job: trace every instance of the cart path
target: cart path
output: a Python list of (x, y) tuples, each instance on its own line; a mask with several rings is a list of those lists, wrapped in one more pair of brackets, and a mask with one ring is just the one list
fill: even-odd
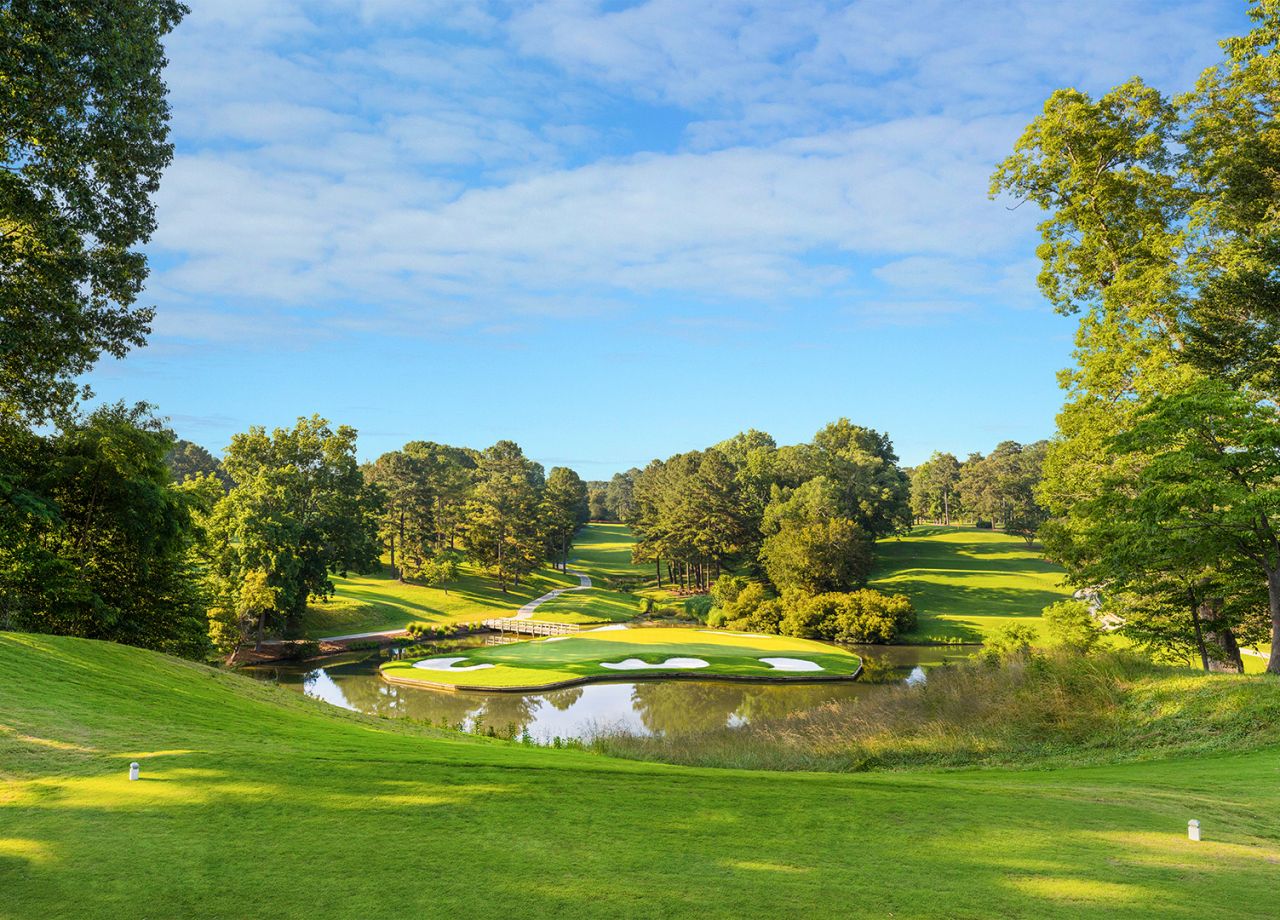
[(565, 568), (566, 574), (576, 575), (580, 581), (579, 585), (555, 589), (521, 607), (512, 619), (522, 620), (531, 618), (538, 607), (568, 591), (583, 590), (592, 587), (591, 577), (582, 572)]

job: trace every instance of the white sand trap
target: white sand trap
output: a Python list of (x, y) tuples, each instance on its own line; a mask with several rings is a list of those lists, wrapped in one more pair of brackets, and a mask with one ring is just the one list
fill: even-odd
[(758, 659), (776, 670), (799, 672), (822, 671), (826, 669), (815, 662), (807, 660), (783, 657), (766, 657)]
[(705, 660), (694, 658), (674, 657), (658, 664), (651, 664), (637, 658), (629, 658), (619, 662), (601, 662), (601, 667), (617, 670), (664, 669), (694, 669), (710, 666)]
[(426, 659), (414, 663), (413, 667), (428, 670), (458, 672), (471, 671), (495, 667), (492, 663), (484, 663), (462, 667), (453, 667), (458, 662), (468, 660), (464, 657), (447, 657)]
[(779, 638), (775, 635), (759, 634), (727, 631), (718, 629), (702, 629), (698, 632), (741, 637), (745, 637), (767, 639)]
[(613, 624), (588, 630), (589, 632), (625, 630), (628, 627), (624, 624)]
[(566, 639), (572, 638), (572, 636), (566, 636), (558, 636), (546, 638), (544, 641), (547, 642), (553, 642), (562, 641)]

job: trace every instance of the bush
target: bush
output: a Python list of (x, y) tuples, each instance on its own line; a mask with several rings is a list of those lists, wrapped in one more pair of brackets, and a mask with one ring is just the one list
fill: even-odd
[(909, 599), (900, 595), (887, 595), (869, 588), (851, 592), (831, 592), (810, 596), (791, 594), (785, 598), (786, 612), (780, 623), (780, 631), (784, 634), (807, 638), (816, 638), (855, 643), (889, 643), (901, 633), (910, 630), (915, 625), (915, 613)]
[(993, 522), (989, 520), (977, 519), (974, 526), (978, 529), (993, 529)]
[(713, 600), (714, 606), (722, 609), (726, 609), (737, 600), (739, 596), (748, 584), (748, 580), (742, 577), (725, 574), (719, 577), (711, 586), (710, 595)]
[(1030, 657), (1032, 644), (1036, 638), (1036, 631), (1028, 626), (1016, 623), (1002, 626), (985, 642), (981, 658), (989, 664), (997, 665), (1024, 660)]
[(713, 606), (714, 602), (712, 597), (708, 595), (700, 595), (689, 598), (684, 601), (683, 608), (685, 613), (703, 622), (706, 622)]
[(653, 614), (655, 605), (653, 599), (648, 597), (641, 597), (638, 602), (638, 607), (642, 614)]
[(1044, 608), (1042, 614), (1047, 632), (1052, 644), (1083, 655), (1093, 651), (1102, 638), (1102, 632), (1099, 628), (1088, 605), (1082, 601), (1073, 599), (1059, 601)]

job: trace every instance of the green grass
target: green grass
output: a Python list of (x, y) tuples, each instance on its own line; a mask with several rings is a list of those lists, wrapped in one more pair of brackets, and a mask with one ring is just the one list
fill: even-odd
[[(176, 918), (459, 917), (918, 917), (1198, 918), (1228, 904), (1233, 918), (1272, 917), (1280, 851), (1280, 756), (1277, 750), (1086, 768), (853, 774), (791, 774), (675, 767), (460, 737), (336, 710), (289, 691), (143, 651), (85, 640), (0, 633), (0, 916), (10, 920), (98, 917)], [(1189, 844), (1184, 829), (1192, 816), (1203, 823), (1205, 842)], [(130, 760), (143, 764), (140, 783), (125, 779)]]
[(906, 594), (912, 599), (918, 618), (916, 630), (899, 638), (903, 643), (941, 641), (980, 642), (1004, 624), (1018, 622), (1040, 629), (1040, 612), (1046, 606), (1071, 594), (1063, 584), (1064, 569), (1044, 559), (1039, 546), (1029, 547), (1023, 539), (996, 531), (957, 527), (917, 526), (907, 537), (886, 539), (877, 544), (877, 560), (870, 586), (883, 591)]
[(577, 579), (549, 568), (540, 569), (504, 594), (491, 576), (465, 564), (458, 580), (450, 584), (447, 595), (443, 589), (403, 583), (394, 578), (388, 565), (375, 574), (334, 577), (336, 592), (332, 600), (312, 603), (308, 611), (305, 634), (309, 638), (398, 629), (416, 621), (440, 624), (473, 622), (489, 618), (510, 616), (522, 605), (554, 589), (578, 583)]
[[(494, 667), (472, 671), (441, 671), (416, 668), (410, 660), (388, 662), (381, 670), (389, 678), (468, 687), (533, 689), (590, 678), (612, 680), (675, 675), (683, 676), (791, 679), (855, 674), (861, 659), (847, 650), (809, 640), (777, 636), (750, 636), (709, 630), (649, 627), (612, 631), (589, 632), (564, 638), (543, 639), (457, 651), (449, 656), (465, 658), (457, 667), (490, 664)], [(621, 671), (602, 667), (600, 663), (635, 658), (657, 665), (673, 656), (705, 659), (709, 666), (692, 671), (682, 669)], [(797, 658), (815, 662), (825, 669), (821, 672), (782, 672), (758, 660), (770, 656)]]
[[(503, 594), (493, 577), (473, 565), (462, 564), (460, 577), (448, 590), (403, 583), (394, 578), (389, 564), (371, 575), (334, 576), (335, 597), (310, 605), (304, 634), (308, 638), (400, 629), (417, 620), (437, 624), (463, 623), (513, 615), (524, 604), (558, 588), (579, 584), (577, 578), (545, 566)], [(580, 562), (571, 566), (592, 576), (592, 589), (569, 592), (538, 608), (537, 619), (583, 624), (623, 622), (639, 615), (639, 598), (608, 588), (610, 580), (643, 577), (646, 571), (630, 564), (630, 552), (634, 539), (624, 525), (593, 524), (584, 527), (577, 536), (571, 557)]]

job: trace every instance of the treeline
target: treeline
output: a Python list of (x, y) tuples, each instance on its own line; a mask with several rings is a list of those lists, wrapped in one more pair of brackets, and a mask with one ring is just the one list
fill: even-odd
[(1221, 43), (1223, 57), (1185, 94), (1170, 98), (1136, 78), (1096, 98), (1075, 90), (1055, 91), (992, 178), (992, 190), (1043, 209), (1040, 290), (1061, 314), (1079, 317), (1074, 366), (1060, 376), (1068, 395), (1045, 459), (1040, 498), (1053, 516), (1040, 531), (1047, 551), (1067, 567), (1075, 584), (1134, 641), (1170, 659), (1197, 658), (1205, 668), (1242, 671), (1240, 643), (1270, 643), (1268, 671), (1280, 674), (1280, 221), (1280, 145), (1275, 126), (1280, 87), (1280, 3), (1262, 0), (1249, 4), (1252, 31)]
[(951, 453), (935, 452), (927, 461), (908, 471), (911, 484), (911, 507), (916, 521), (946, 524), (962, 520), (989, 526), (994, 524), (1031, 542), (1049, 514), (1037, 496), (1049, 442), (1040, 441), (1025, 445), (1012, 441), (1003, 441), (989, 454), (973, 453), (962, 463)]
[(547, 474), (508, 440), (481, 451), (415, 441), (362, 466), (356, 460), (356, 431), (315, 417), (270, 432), (258, 427), (234, 437), (220, 462), (196, 445), (178, 443), (146, 407), (109, 406), (82, 418), (70, 417), (49, 437), (16, 426), (3, 429), (8, 489), (0, 572), (0, 626), (105, 639), (191, 656), (230, 651), (247, 640), (299, 630), (311, 600), (333, 594), (332, 575), (369, 570), (388, 552), (398, 577), (445, 587), (456, 577), (462, 554), (490, 573), (504, 590), (547, 561), (564, 566), (573, 534), (587, 518), (587, 487), (573, 470), (557, 467)]
[(685, 591), (704, 592), (728, 567), (741, 568), (764, 577), (779, 590), (843, 591), (864, 583), (870, 572), (875, 540), (910, 527), (909, 483), (885, 434), (840, 420), (824, 427), (809, 443), (779, 447), (771, 436), (753, 429), (700, 451), (681, 453), (614, 477), (605, 492), (606, 508), (632, 527), (637, 539), (633, 561), (652, 565), (657, 583)]

